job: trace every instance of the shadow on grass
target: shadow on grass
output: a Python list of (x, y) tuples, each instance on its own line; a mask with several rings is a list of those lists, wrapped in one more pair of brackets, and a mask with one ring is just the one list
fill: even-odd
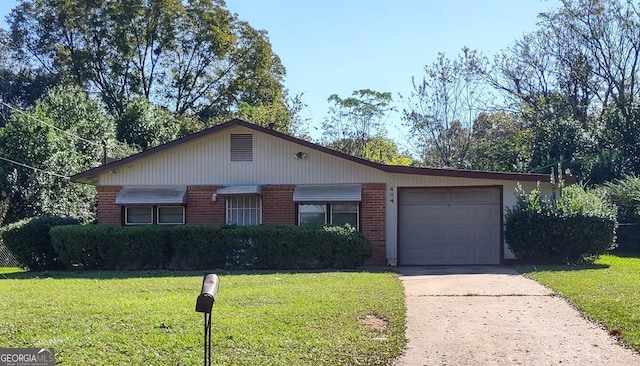
[(631, 258), (640, 258), (640, 252), (636, 251), (622, 251), (614, 250), (609, 253), (609, 254), (614, 255), (618, 257)]
[(341, 272), (367, 272), (372, 273), (395, 272), (391, 270), (384, 270), (376, 268), (361, 268), (357, 269), (321, 269), (299, 270), (170, 270), (166, 269), (152, 270), (108, 270), (100, 271), (96, 270), (88, 271), (77, 270), (59, 271), (30, 271), (20, 272), (0, 273), (0, 281), (3, 279), (43, 279), (47, 278), (56, 279), (121, 279), (144, 278), (181, 277), (200, 277), (212, 273), (221, 276), (248, 275), (268, 275), (281, 273), (294, 274), (311, 274)]
[(518, 272), (522, 274), (543, 271), (570, 271), (593, 270), (598, 270), (610, 268), (610, 266), (605, 264), (601, 264), (587, 263), (588, 264), (568, 265), (559, 265), (537, 264), (521, 264), (514, 267)]

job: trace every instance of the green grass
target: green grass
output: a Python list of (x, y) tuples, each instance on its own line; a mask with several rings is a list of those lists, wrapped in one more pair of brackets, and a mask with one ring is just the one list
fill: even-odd
[(600, 322), (611, 331), (620, 332), (620, 337), (627, 345), (640, 352), (640, 258), (620, 257), (609, 255), (604, 255), (591, 266), (560, 267), (562, 266), (532, 267), (523, 267), (519, 269), (528, 277), (536, 280), (564, 296), (589, 317)]
[[(144, 272), (51, 272), (37, 273), (8, 271), (0, 275), (0, 342), (3, 347), (55, 347), (56, 362), (69, 365), (196, 365), (203, 362), (203, 315), (195, 312), (195, 302), (200, 290), (203, 272), (148, 271)], [(212, 315), (212, 363), (219, 365), (389, 365), (402, 351), (405, 344), (404, 331), (405, 312), (402, 286), (395, 273), (352, 272), (248, 273), (220, 272), (220, 287)], [(374, 315), (389, 322), (384, 330), (378, 330), (365, 326), (362, 321), (368, 315)]]

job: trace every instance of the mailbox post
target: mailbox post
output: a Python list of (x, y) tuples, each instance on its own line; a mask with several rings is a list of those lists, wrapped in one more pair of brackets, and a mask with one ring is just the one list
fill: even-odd
[(197, 299), (196, 306), (196, 312), (204, 313), (204, 366), (211, 365), (211, 311), (216, 298), (219, 285), (219, 279), (217, 275), (213, 274), (209, 274), (205, 276), (204, 275), (201, 292)]

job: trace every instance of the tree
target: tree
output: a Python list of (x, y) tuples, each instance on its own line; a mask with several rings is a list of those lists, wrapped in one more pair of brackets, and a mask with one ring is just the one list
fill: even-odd
[(640, 164), (636, 164), (640, 132), (640, 125), (636, 124), (640, 84), (640, 11), (635, 2), (626, 0), (562, 0), (560, 6), (540, 15), (540, 22), (537, 31), (526, 35), (512, 47), (497, 56), (492, 68), (481, 71), (487, 81), (511, 100), (511, 107), (520, 112), (528, 128), (532, 128), (536, 135), (532, 160), (532, 169), (554, 164), (562, 160), (569, 160), (573, 173), (593, 184), (640, 172)]
[(198, 115), (204, 122), (213, 116), (229, 115), (241, 101), (254, 105), (284, 104), (283, 78), (286, 71), (271, 48), (266, 32), (253, 29), (249, 24), (240, 20), (226, 9), (222, 0), (133, 0), (111, 1), (59, 0), (25, 0), (14, 9), (8, 19), (11, 28), (12, 48), (19, 58), (27, 60), (31, 66), (59, 76), (64, 80), (81, 87), (91, 95), (98, 95), (110, 113), (117, 117), (123, 116), (129, 102), (140, 96), (158, 105), (164, 106), (179, 115)]
[(383, 127), (383, 123), (389, 111), (393, 110), (391, 92), (379, 92), (369, 89), (355, 90), (350, 97), (344, 99), (335, 94), (331, 95), (327, 100), (331, 105), (328, 116), (323, 123), (323, 143), (339, 151), (359, 157), (366, 158), (365, 153), (368, 141), (374, 137), (382, 137), (386, 132)]
[(143, 98), (138, 98), (128, 105), (123, 114), (116, 122), (116, 131), (117, 139), (131, 145), (138, 146), (141, 150), (145, 150), (173, 140), (180, 136), (181, 128), (181, 122), (170, 112), (154, 106)]
[(56, 76), (45, 72), (39, 69), (30, 69), (17, 60), (11, 57), (11, 51), (8, 36), (4, 30), (0, 29), (0, 127), (4, 126), (13, 108), (25, 108), (30, 105), (45, 94), (47, 89), (59, 82)]
[(427, 163), (432, 166), (463, 168), (467, 166), (467, 154), (471, 145), (473, 136), (473, 122), (481, 109), (485, 107), (482, 89), (482, 81), (478, 74), (479, 64), (484, 62), (477, 52), (464, 48), (457, 59), (451, 60), (441, 53), (433, 64), (425, 67), (425, 75), (420, 83), (413, 78), (413, 90), (408, 101), (408, 107), (403, 110), (403, 118), (410, 130), (421, 156), (425, 157)]
[[(89, 222), (94, 218), (96, 188), (85, 185), (72, 184), (66, 177), (95, 166), (103, 159), (103, 150), (101, 141), (107, 141), (109, 151), (118, 155), (128, 155), (132, 151), (115, 143), (115, 123), (96, 102), (89, 99), (86, 94), (76, 87), (59, 86), (49, 91), (46, 96), (24, 111), (14, 112), (0, 133), (0, 156), (18, 163), (10, 163), (5, 160), (0, 161), (0, 191), (5, 191), (10, 201), (9, 211), (7, 217), (9, 223), (23, 218), (44, 215), (72, 216)], [(29, 168), (19, 164), (27, 165), (36, 169)]]
[(381, 137), (373, 137), (367, 141), (364, 154), (364, 158), (368, 160), (384, 164), (402, 166), (410, 166), (415, 164), (414, 159), (406, 153), (399, 152), (397, 144), (392, 139)]
[(470, 168), (478, 170), (515, 172), (527, 172), (530, 166), (533, 132), (530, 128), (526, 128), (522, 125), (522, 121), (513, 114), (502, 111), (493, 114), (481, 113), (474, 122), (473, 133), (473, 142), (468, 153), (469, 157)]

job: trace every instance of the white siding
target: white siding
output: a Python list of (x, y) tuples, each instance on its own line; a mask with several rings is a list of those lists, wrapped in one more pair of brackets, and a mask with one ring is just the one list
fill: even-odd
[[(241, 127), (236, 127), (177, 147), (135, 162), (129, 166), (119, 168), (113, 173), (102, 174), (99, 179), (99, 185), (220, 185), (243, 184), (319, 184), (342, 183), (377, 183), (384, 182), (385, 176), (384, 172), (287, 141)], [(230, 133), (254, 133), (254, 162), (230, 162)], [(298, 160), (293, 156), (298, 152), (304, 152), (306, 157)]]

